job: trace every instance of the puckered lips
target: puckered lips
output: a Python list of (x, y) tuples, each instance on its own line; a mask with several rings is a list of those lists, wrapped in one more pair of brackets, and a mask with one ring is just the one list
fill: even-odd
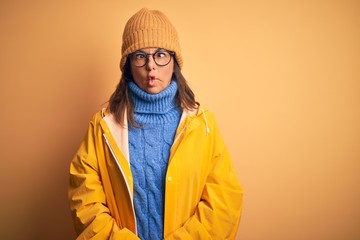
[(158, 80), (160, 80), (156, 78), (155, 75), (150, 75), (149, 73), (148, 78), (148, 84), (150, 87), (154, 87), (155, 85), (155, 81)]

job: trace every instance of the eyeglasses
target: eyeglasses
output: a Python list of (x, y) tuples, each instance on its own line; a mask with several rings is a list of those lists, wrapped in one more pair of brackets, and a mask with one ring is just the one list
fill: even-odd
[(175, 54), (176, 53), (165, 50), (158, 50), (154, 53), (152, 54), (148, 54), (140, 50), (135, 52), (128, 55), (132, 63), (133, 64), (138, 67), (142, 67), (146, 65), (147, 64), (149, 60), (149, 56), (152, 56), (153, 59), (157, 66), (165, 66), (169, 64), (171, 60), (171, 57), (175, 55)]

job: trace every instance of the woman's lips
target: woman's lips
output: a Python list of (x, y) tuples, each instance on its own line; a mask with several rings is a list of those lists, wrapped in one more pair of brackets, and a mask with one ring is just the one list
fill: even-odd
[(148, 79), (148, 83), (150, 87), (154, 87), (155, 86), (155, 82), (156, 78), (155, 76), (149, 76)]

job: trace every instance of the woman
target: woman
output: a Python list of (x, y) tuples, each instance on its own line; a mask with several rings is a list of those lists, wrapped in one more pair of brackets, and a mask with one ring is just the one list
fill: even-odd
[(110, 98), (108, 107), (95, 115), (89, 125), (88, 131), (76, 155), (71, 162), (69, 196), (72, 214), (79, 239), (231, 239), (235, 237), (240, 218), (242, 203), (242, 192), (227, 150), (221, 137), (213, 115), (199, 105), (181, 73), (182, 61), (178, 37), (175, 29), (163, 12), (140, 9), (126, 24), (123, 35), (122, 54), (120, 65), (122, 76), (117, 88)]

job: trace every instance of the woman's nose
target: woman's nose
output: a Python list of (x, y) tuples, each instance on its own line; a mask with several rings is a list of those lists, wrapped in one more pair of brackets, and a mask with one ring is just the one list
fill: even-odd
[(146, 66), (148, 70), (151, 70), (155, 68), (156, 64), (154, 60), (152, 55), (149, 55), (149, 56)]

